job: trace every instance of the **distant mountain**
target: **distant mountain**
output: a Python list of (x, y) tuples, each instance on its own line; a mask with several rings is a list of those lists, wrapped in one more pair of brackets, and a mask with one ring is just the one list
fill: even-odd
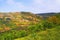
[(50, 17), (48, 16), (53, 16), (57, 14), (60, 14), (60, 13), (39, 13), (35, 15), (42, 16), (44, 19)]
[(35, 15), (45, 16), (43, 17), (48, 16), (52, 16), (56, 14), (57, 13), (39, 13)]

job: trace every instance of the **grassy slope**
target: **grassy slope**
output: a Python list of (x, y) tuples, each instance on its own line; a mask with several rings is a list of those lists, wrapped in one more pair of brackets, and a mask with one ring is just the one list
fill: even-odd
[(35, 33), (29, 34), (28, 36), (20, 38), (14, 39), (17, 40), (60, 40), (60, 26), (56, 26), (55, 28), (44, 30), (46, 31), (42, 31)]
[(36, 32), (38, 33), (33, 33), (25, 37), (21, 38), (14, 39), (17, 40), (60, 40), (60, 26), (55, 27), (57, 28), (47, 29), (46, 31)]
[[(0, 25), (3, 28), (1, 31), (3, 30), (3, 29), (6, 30), (9, 29), (11, 31), (9, 28), (6, 27), (11, 27), (13, 30), (16, 30), (19, 29), (19, 30), (23, 29), (23, 30), (25, 30), (25, 28), (24, 29), (25, 25), (27, 26), (28, 25), (29, 26), (29, 24), (31, 25), (32, 24), (32, 25), (35, 24), (35, 23), (40, 22), (41, 19), (40, 18), (40, 17), (30, 13), (29, 15), (28, 13), (22, 13), (21, 14), (19, 13), (17, 14), (18, 13), (14, 14), (13, 12), (10, 16), (12, 19), (11, 20), (10, 19), (8, 23), (6, 21), (7, 21), (6, 18), (7, 15), (4, 14), (4, 17), (2, 16), (3, 21), (1, 22), (0, 23), (4, 24), (4, 25)], [(59, 31), (60, 31), (60, 27), (57, 26), (56, 28), (48, 29), (44, 31), (41, 31), (36, 33), (32, 33), (27, 36), (21, 38), (20, 37), (14, 40), (60, 40), (60, 32)], [(8, 36), (6, 36), (6, 38), (7, 40), (10, 39), (14, 34), (13, 35), (11, 34), (10, 33), (8, 34), (8, 32), (7, 32)], [(18, 33), (20, 33), (20, 32), (16, 32), (17, 35), (17, 37), (20, 35)], [(3, 34), (1, 40), (2, 38), (5, 38), (5, 36), (4, 35), (6, 35), (4, 34), (4, 35)], [(24, 25), (23, 28), (21, 28), (21, 25)], [(7, 29), (4, 28), (5, 26)], [(15, 36), (13, 38), (15, 38)], [(11, 20), (13, 20), (11, 21)], [(27, 24), (27, 23), (29, 23)], [(30, 24), (30, 23), (32, 23)], [(9, 24), (7, 25), (7, 24)], [(17, 25), (15, 26), (15, 25)], [(17, 27), (15, 28), (15, 27)], [(6, 20), (6, 21), (5, 20)], [(5, 22), (6, 22), (6, 23)], [(13, 32), (12, 32), (13, 33)], [(11, 36), (12, 35), (12, 36)], [(1, 36), (0, 37), (1, 37)], [(10, 37), (9, 36), (10, 36)], [(7, 37), (8, 37), (8, 38)], [(4, 40), (5, 40), (5, 39)]]

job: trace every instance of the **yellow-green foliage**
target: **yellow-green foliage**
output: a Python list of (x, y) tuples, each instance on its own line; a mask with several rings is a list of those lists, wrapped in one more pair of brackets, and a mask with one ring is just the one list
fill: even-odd
[(17, 40), (60, 40), (60, 26), (56, 26), (58, 27), (52, 29), (48, 29), (44, 31), (35, 33), (33, 33), (25, 37), (21, 38), (14, 39)]

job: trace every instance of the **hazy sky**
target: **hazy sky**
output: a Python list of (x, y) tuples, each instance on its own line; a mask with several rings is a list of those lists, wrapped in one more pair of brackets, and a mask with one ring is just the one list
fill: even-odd
[(20, 11), (18, 12), (23, 11), (27, 11), (31, 12), (38, 13), (51, 12), (60, 12), (60, 0), (0, 0), (0, 12), (7, 12)]

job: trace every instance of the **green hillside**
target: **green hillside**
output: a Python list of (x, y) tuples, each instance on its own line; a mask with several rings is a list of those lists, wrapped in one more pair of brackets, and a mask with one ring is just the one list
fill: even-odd
[(47, 29), (47, 30), (35, 33), (33, 33), (25, 37), (14, 39), (17, 40), (60, 40), (60, 26), (57, 26), (57, 28)]
[[(30, 12), (10, 12), (8, 13), (0, 13), (0, 40), (60, 40), (60, 13), (55, 13), (54, 15), (50, 14), (53, 16), (49, 16), (45, 19), (42, 19), (45, 17), (37, 15)], [(46, 15), (46, 14), (45, 13), (45, 15)]]

